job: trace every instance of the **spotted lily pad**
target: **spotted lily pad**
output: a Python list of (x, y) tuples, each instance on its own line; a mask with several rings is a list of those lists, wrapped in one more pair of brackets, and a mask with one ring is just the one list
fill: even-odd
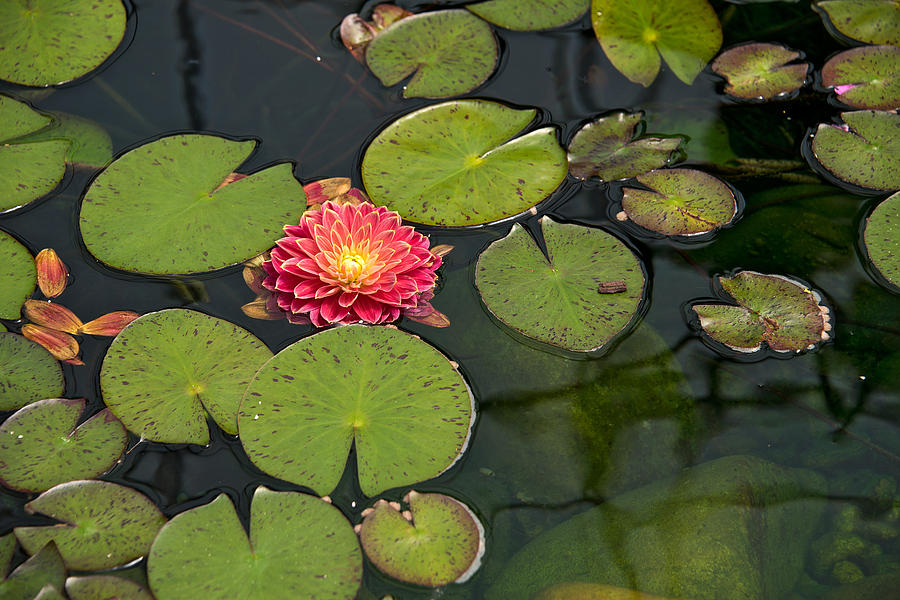
[(38, 594), (38, 595), (34, 597), (34, 600), (67, 600), (67, 598), (61, 594), (55, 586), (49, 584), (44, 586)]
[(51, 488), (26, 505), (28, 511), (46, 515), (62, 522), (58, 525), (14, 528), (16, 536), (26, 552), (33, 553), (50, 541), (55, 542), (68, 569), (97, 570), (111, 568), (146, 555), (155, 536), (166, 520), (162, 513), (147, 497), (133, 489), (109, 482), (81, 480), (64, 483)]
[(125, 328), (112, 342), (101, 367), (100, 380), (104, 402), (129, 430), (156, 442), (205, 444), (209, 443), (207, 412), (226, 433), (237, 435), (237, 412), (244, 389), (256, 370), (273, 355), (260, 340), (245, 330), (227, 321), (186, 309), (170, 309), (143, 315)]
[(250, 511), (249, 538), (228, 497), (222, 493), (211, 503), (180, 513), (164, 526), (153, 544), (148, 560), (148, 579), (154, 595), (160, 600), (197, 598), (207, 600), (266, 600), (274, 598), (302, 598), (311, 600), (355, 598), (362, 576), (361, 553), (352, 528), (338, 509), (316, 497), (294, 492), (276, 492), (260, 486), (255, 491)]
[(825, 23), (842, 35), (853, 40), (870, 44), (879, 44), (900, 45), (900, 7), (895, 0), (823, 0), (812, 5), (821, 15)]
[(11, 236), (0, 230), (0, 318), (11, 319), (18, 319), (22, 305), (33, 292), (35, 288), (37, 274), (34, 259), (28, 250)]
[(535, 109), (517, 110), (498, 103), (482, 100), (459, 100), (432, 105), (408, 114), (395, 121), (379, 134), (366, 151), (362, 165), (362, 175), (366, 190), (373, 202), (397, 211), (406, 219), (419, 223), (441, 226), (466, 226), (483, 224), (513, 217), (528, 210), (549, 196), (565, 178), (567, 170), (566, 152), (558, 145), (554, 128), (545, 127), (515, 138), (538, 114)]
[(737, 305), (696, 303), (691, 308), (698, 315), (700, 327), (710, 338), (738, 352), (751, 353), (760, 350), (764, 344), (776, 352), (799, 352), (810, 349), (831, 337), (831, 312), (822, 302), (821, 295), (799, 282), (780, 275), (770, 275), (749, 271), (743, 271), (731, 277), (718, 277), (722, 289)]
[(656, 170), (637, 176), (637, 182), (650, 189), (623, 187), (622, 212), (616, 217), (622, 220), (630, 220), (648, 230), (670, 236), (688, 236), (709, 233), (732, 222), (737, 215), (738, 207), (736, 195), (730, 186), (714, 176), (692, 169), (677, 168)]
[(813, 65), (805, 62), (799, 63), (792, 62), (802, 58), (803, 54), (779, 44), (761, 43), (750, 43), (731, 48), (718, 56), (710, 68), (728, 81), (724, 91), (734, 97), (751, 100), (767, 100), (786, 97), (800, 89), (803, 85)]
[(521, 31), (532, 31), (553, 28), (568, 24), (577, 19), (586, 12), (590, 4), (590, 0), (489, 0), (467, 5), (466, 8), (483, 19), (500, 27), (507, 29)]
[(900, 48), (893, 46), (884, 45), (858, 47), (839, 53), (828, 60), (822, 70), (822, 86), (833, 90), (840, 102), (855, 108), (890, 110), (900, 108)]
[(864, 232), (864, 243), (870, 260), (880, 274), (893, 285), (900, 289), (900, 191), (878, 204), (866, 221)]
[(69, 577), (65, 583), (65, 590), (71, 600), (154, 600), (150, 592), (134, 581), (111, 575), (93, 575), (87, 576)]
[(638, 137), (635, 132), (642, 120), (642, 113), (617, 112), (594, 120), (581, 128), (573, 137), (568, 148), (569, 171), (574, 176), (584, 180), (595, 176), (605, 181), (629, 178), (669, 164), (673, 154), (685, 139), (679, 136), (667, 138), (655, 137)]
[[(65, 566), (56, 545), (52, 542), (47, 544), (15, 569), (10, 575), (0, 582), (0, 597), (4, 600), (30, 600), (40, 593), (43, 588), (48, 584), (62, 589), (65, 581)], [(9, 534), (5, 539), (14, 539), (13, 535)]]
[(846, 125), (819, 124), (811, 143), (812, 157), (828, 172), (842, 181), (866, 188), (892, 191), (900, 189), (900, 114), (877, 111), (842, 112), (841, 117)]
[(533, 600), (659, 600), (678, 600), (655, 595), (638, 592), (633, 589), (596, 583), (576, 582), (562, 583), (552, 585), (540, 591), (537, 595), (533, 596)]
[(645, 280), (639, 260), (620, 240), (600, 229), (556, 222), (544, 216), (540, 221), (547, 250), (546, 257), (523, 228), (516, 223), (508, 236), (491, 244), (479, 257), (476, 269), (476, 285), (487, 308), (503, 323), (526, 336), (562, 349), (578, 352), (594, 351), (605, 345), (627, 326), (635, 316), (643, 296)]
[(111, 266), (128, 271), (155, 274), (172, 274), (211, 271), (247, 260), (270, 248), (281, 235), (283, 224), (297, 222), (306, 205), (302, 186), (293, 176), (290, 163), (278, 164), (223, 186), (226, 179), (252, 152), (257, 142), (230, 140), (210, 135), (178, 134), (147, 143), (120, 156), (95, 179), (85, 195), (80, 214), (81, 233), (87, 248), (95, 257)]
[(460, 501), (442, 494), (410, 491), (404, 499), (410, 511), (402, 513), (386, 501), (379, 500), (363, 520), (360, 532), (360, 542), (368, 558), (380, 571), (404, 582), (431, 587), (438, 587), (468, 579), (478, 568), (485, 548), (484, 531), (476, 516)]
[(722, 42), (722, 30), (716, 13), (706, 0), (592, 0), (591, 13), (594, 31), (607, 57), (616, 69), (633, 82), (649, 87), (657, 76), (661, 63), (660, 54), (674, 74), (689, 86), (699, 73), (718, 51)]
[(464, 379), (439, 351), (417, 338), (394, 329), (353, 325), (321, 332), (290, 345), (261, 367), (247, 388), (239, 415), (240, 438), (251, 461), (266, 473), (326, 493), (334, 489), (342, 475), (351, 445), (355, 443), (361, 491), (370, 497), (386, 489), (434, 478), (453, 464), (467, 446), (474, 414), (473, 399)]
[(6, 487), (21, 491), (34, 492), (44, 491), (57, 484), (73, 480), (93, 478), (109, 470), (122, 455), (127, 445), (127, 432), (120, 422), (106, 408), (83, 423), (77, 425), (85, 406), (84, 399), (46, 399), (27, 405), (7, 419), (0, 427), (0, 481)]
[(108, 133), (96, 122), (74, 115), (56, 112), (52, 114), (53, 121), (50, 125), (16, 140), (16, 143), (45, 141), (50, 140), (61, 140), (69, 143), (66, 155), (66, 162), (93, 167), (103, 167), (112, 161), (112, 141)]
[(6, 332), (0, 334), (0, 364), (4, 365), (0, 373), (0, 410), (15, 410), (33, 402), (47, 398), (57, 397), (64, 392), (64, 379), (59, 363), (41, 346), (17, 334)]
[(465, 10), (444, 10), (424, 13), (404, 18), (394, 23), (371, 41), (365, 51), (366, 64), (373, 74), (386, 86), (394, 85), (413, 74), (403, 91), (404, 97), (444, 98), (469, 92), (483, 83), (495, 69), (499, 50), (497, 41), (490, 26)]

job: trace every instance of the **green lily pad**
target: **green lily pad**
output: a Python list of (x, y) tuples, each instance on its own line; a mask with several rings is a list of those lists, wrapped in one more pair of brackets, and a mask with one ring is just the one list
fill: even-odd
[(900, 288), (900, 193), (896, 193), (878, 204), (866, 221), (864, 232), (864, 242), (869, 259), (881, 275), (894, 286)]
[(66, 597), (61, 594), (55, 586), (48, 584), (43, 587), (34, 600), (67, 600)]
[(71, 600), (154, 600), (150, 592), (135, 582), (124, 578), (111, 575), (94, 575), (88, 576), (69, 577), (65, 583), (65, 590)]
[(237, 413), (245, 387), (257, 369), (273, 355), (262, 342), (247, 331), (227, 321), (186, 309), (169, 309), (144, 315), (127, 326), (112, 342), (101, 367), (100, 380), (104, 402), (128, 429), (149, 440), (165, 443), (208, 444), (207, 412), (227, 434), (237, 435)]
[(466, 448), (474, 416), (473, 399), (464, 379), (442, 353), (414, 336), (390, 328), (353, 325), (321, 332), (290, 345), (261, 367), (247, 388), (239, 415), (240, 438), (251, 461), (265, 473), (324, 492), (330, 492), (337, 485), (345, 466), (351, 445), (355, 442), (361, 491), (370, 497), (386, 489), (427, 480), (447, 470)]
[(46, 349), (18, 334), (7, 332), (0, 334), (0, 362), (3, 366), (0, 376), (0, 410), (15, 410), (42, 399), (57, 397), (64, 392), (64, 380), (62, 371), (58, 362)]
[(128, 440), (127, 432), (120, 422), (106, 408), (78, 426), (78, 422), (85, 406), (85, 399), (46, 399), (27, 405), (7, 419), (0, 427), (0, 481), (5, 486), (19, 491), (34, 492), (44, 491), (57, 484), (73, 480), (94, 478), (110, 469), (123, 454)]
[(65, 566), (56, 545), (50, 542), (16, 568), (7, 578), (0, 582), (0, 599), (10, 600), (33, 599), (48, 584), (61, 589), (65, 581)]
[(78, 116), (65, 113), (52, 113), (53, 121), (51, 125), (16, 140), (16, 143), (52, 140), (63, 140), (69, 143), (66, 155), (66, 162), (93, 167), (103, 167), (112, 161), (112, 141), (108, 133), (96, 122)]
[(692, 169), (675, 168), (656, 170), (637, 176), (637, 181), (650, 190), (627, 187), (623, 188), (622, 211), (617, 217), (621, 220), (630, 220), (648, 230), (670, 236), (690, 236), (708, 233), (731, 223), (737, 215), (738, 205), (734, 191), (729, 185), (714, 176)]
[[(25, 104), (0, 94), (0, 212), (24, 205), (47, 194), (57, 186), (65, 174), (65, 158), (69, 142), (57, 140), (31, 142), (18, 140), (23, 136), (42, 129), (51, 122), (51, 118), (34, 111)], [(0, 13), (7, 4), (0, 3)], [(0, 30), (0, 41), (4, 37)], [(0, 56), (4, 55), (0, 45)]]
[(584, 180), (594, 176), (606, 181), (629, 178), (667, 165), (685, 138), (679, 136), (667, 138), (655, 137), (638, 137), (635, 132), (642, 120), (642, 113), (617, 112), (610, 115), (593, 120), (576, 132), (568, 146), (569, 171), (572, 175)]
[(366, 47), (365, 58), (368, 68), (386, 86), (394, 85), (413, 74), (403, 91), (403, 97), (443, 98), (469, 92), (485, 82), (495, 69), (499, 52), (498, 43), (490, 26), (465, 10), (442, 10), (415, 15), (399, 20), (375, 37)]
[(338, 509), (316, 497), (294, 492), (276, 492), (260, 486), (254, 494), (250, 512), (249, 539), (228, 497), (222, 493), (212, 502), (177, 515), (159, 532), (148, 557), (148, 577), (151, 589), (159, 600), (202, 598), (206, 600), (266, 600), (274, 598), (335, 599), (351, 599), (355, 597), (362, 575), (362, 556), (352, 528)]
[(256, 145), (255, 141), (234, 141), (210, 135), (180, 134), (159, 139), (134, 149), (119, 157), (94, 180), (84, 197), (80, 217), (81, 232), (87, 249), (102, 262), (123, 270), (151, 274), (173, 274), (211, 271), (247, 260), (270, 248), (281, 237), (283, 224), (297, 222), (305, 207), (305, 196), (288, 163), (278, 164), (219, 188), (225, 178), (249, 157)]
[(822, 70), (822, 86), (833, 89), (839, 101), (855, 108), (890, 110), (900, 107), (900, 48), (893, 46), (884, 45), (858, 47), (839, 53), (828, 60)]
[(126, 24), (126, 11), (120, 0), (4, 0), (0, 5), (0, 79), (27, 86), (45, 86), (65, 83), (93, 71), (111, 55), (123, 40)]
[(847, 38), (870, 44), (879, 44), (900, 45), (900, 7), (895, 0), (825, 0), (814, 3), (813, 8), (820, 13), (825, 24)]
[(811, 143), (812, 157), (829, 173), (841, 180), (864, 188), (892, 191), (900, 189), (900, 114), (878, 111), (842, 112), (841, 117), (846, 125), (819, 124)]
[(380, 571), (400, 581), (430, 587), (438, 587), (467, 580), (478, 569), (485, 547), (484, 530), (472, 511), (461, 502), (443, 494), (410, 491), (404, 499), (410, 511), (403, 514), (385, 500), (379, 500), (363, 520), (360, 532), (360, 542), (368, 558)]
[(479, 225), (513, 217), (526, 211), (548, 197), (565, 178), (567, 170), (566, 152), (558, 145), (554, 128), (545, 127), (518, 137), (514, 137), (533, 121), (537, 113), (535, 109), (517, 110), (495, 102), (480, 100), (459, 100), (432, 105), (408, 114), (395, 121), (379, 134), (366, 151), (362, 164), (362, 174), (367, 193), (375, 204), (387, 206), (412, 222), (441, 226), (462, 226)]
[(36, 283), (36, 269), (33, 257), (25, 247), (8, 234), (0, 230), (0, 275), (0, 318), (11, 319), (19, 319), (21, 308), (25, 301), (33, 293)]
[(548, 257), (544, 255), (526, 231), (518, 224), (514, 225), (509, 235), (491, 244), (479, 257), (476, 268), (476, 285), (488, 310), (507, 326), (530, 338), (570, 351), (585, 352), (597, 350), (609, 342), (632, 321), (643, 297), (645, 280), (639, 259), (621, 241), (603, 230), (579, 225), (558, 223), (544, 216), (540, 221)]
[(16, 542), (14, 534), (9, 533), (0, 537), (0, 574), (5, 578), (15, 552)]
[(695, 303), (691, 308), (699, 317), (700, 328), (714, 340), (738, 352), (751, 353), (760, 350), (764, 343), (775, 352), (799, 352), (810, 349), (831, 337), (831, 312), (821, 301), (821, 295), (801, 283), (780, 275), (770, 275), (749, 271), (743, 271), (731, 277), (719, 277), (718, 281), (724, 292), (735, 301), (738, 305)]
[(649, 87), (657, 76), (661, 63), (660, 54), (674, 74), (689, 86), (699, 73), (718, 51), (722, 42), (722, 30), (716, 13), (706, 0), (592, 0), (591, 13), (594, 31), (607, 57), (616, 69), (633, 82)]
[(466, 8), (483, 19), (500, 27), (507, 29), (521, 31), (532, 31), (559, 27), (574, 21), (583, 15), (589, 7), (591, 0), (488, 0), (483, 2), (467, 5)]
[(734, 97), (752, 100), (767, 100), (786, 97), (802, 87), (812, 67), (810, 63), (792, 63), (802, 57), (801, 53), (779, 44), (761, 43), (749, 43), (732, 48), (719, 55), (711, 65), (712, 70), (727, 80), (725, 92)]
[(43, 493), (25, 506), (29, 512), (40, 513), (61, 521), (59, 525), (27, 527), (16, 527), (13, 531), (26, 552), (33, 553), (50, 541), (55, 542), (68, 569), (98, 570), (114, 567), (146, 555), (155, 536), (166, 520), (163, 514), (146, 496), (131, 488), (104, 481), (80, 480), (60, 484)]

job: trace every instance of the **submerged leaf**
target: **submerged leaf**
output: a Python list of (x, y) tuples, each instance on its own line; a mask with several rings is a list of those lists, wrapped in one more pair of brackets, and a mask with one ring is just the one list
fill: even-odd
[(530, 31), (554, 28), (571, 23), (584, 14), (590, 5), (590, 0), (488, 0), (467, 5), (467, 9), (489, 22), (504, 28), (519, 31)]
[(884, 45), (880, 46), (866, 46), (849, 49), (830, 58), (822, 68), (822, 87), (832, 88), (841, 103), (857, 108), (888, 110), (900, 108), (900, 48), (893, 46)]
[(720, 54), (712, 64), (712, 69), (727, 80), (726, 93), (739, 98), (754, 100), (767, 100), (785, 97), (801, 88), (812, 68), (810, 63), (799, 63), (787, 64), (803, 57), (801, 53), (779, 44), (759, 43), (751, 43), (734, 47)]
[(105, 167), (112, 159), (112, 141), (108, 133), (97, 123), (88, 119), (74, 115), (57, 112), (51, 113), (53, 121), (49, 126), (16, 140), (17, 143), (59, 140), (69, 143), (65, 158), (67, 162), (90, 167)]
[(0, 411), (15, 410), (36, 401), (60, 396), (64, 389), (64, 380), (60, 365), (54, 357), (39, 345), (17, 334), (6, 332), (0, 334), (0, 364), (3, 368), (0, 372)]
[(79, 352), (79, 344), (70, 334), (38, 325), (30, 324), (26, 324), (21, 329), (22, 335), (26, 338), (41, 345), (47, 350), (58, 360), (66, 360), (75, 359)]
[(864, 244), (870, 260), (880, 274), (893, 285), (900, 289), (900, 191), (878, 204), (866, 220), (864, 232)]
[(814, 9), (821, 14), (823, 21), (842, 35), (854, 40), (870, 44), (881, 44), (900, 45), (900, 7), (895, 0), (821, 0), (812, 5)]
[(72, 334), (78, 334), (83, 325), (82, 321), (70, 310), (60, 304), (51, 302), (31, 299), (26, 301), (23, 307), (23, 313), (25, 317), (40, 326)]
[(37, 275), (37, 280), (38, 286), (44, 296), (48, 298), (53, 298), (59, 296), (65, 289), (67, 284), (68, 272), (67, 267), (52, 248), (47, 248), (40, 251), (35, 257), (35, 264)]

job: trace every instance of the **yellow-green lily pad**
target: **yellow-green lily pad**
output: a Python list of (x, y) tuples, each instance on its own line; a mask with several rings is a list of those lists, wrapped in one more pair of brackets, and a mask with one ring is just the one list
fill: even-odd
[(900, 191), (878, 204), (866, 220), (863, 236), (865, 246), (869, 259), (879, 273), (896, 288), (900, 288)]
[(733, 47), (719, 55), (711, 65), (712, 70), (726, 79), (725, 93), (738, 98), (749, 100), (766, 100), (786, 98), (796, 92), (803, 86), (813, 66), (808, 62), (794, 62), (803, 57), (801, 53), (779, 44), (763, 43), (751, 43)]
[[(31, 599), (36, 597), (47, 584), (61, 589), (65, 581), (66, 568), (55, 544), (50, 542), (36, 552), (0, 582), (0, 598), (7, 600)], [(10, 533), (2, 538), (4, 546), (10, 550), (10, 558), (15, 544), (15, 537)], [(3, 566), (5, 573), (8, 563)]]
[(466, 8), (483, 19), (500, 27), (507, 29), (521, 31), (532, 31), (559, 27), (574, 21), (583, 15), (589, 7), (591, 0), (488, 0), (472, 4), (466, 5)]
[(22, 305), (31, 295), (35, 288), (37, 274), (33, 256), (26, 248), (10, 235), (0, 229), (0, 318), (13, 320), (19, 318)]
[(821, 0), (812, 6), (819, 13), (830, 31), (835, 31), (841, 36), (857, 41), (870, 44), (879, 44), (900, 45), (900, 7), (895, 0)]
[(78, 576), (66, 578), (65, 590), (71, 600), (154, 600), (152, 594), (146, 589), (134, 581), (112, 575), (90, 575), (88, 576)]
[(64, 392), (64, 378), (59, 362), (43, 347), (15, 333), (5, 332), (0, 334), (0, 364), (4, 365), (0, 373), (0, 410), (15, 410), (42, 399), (58, 397)]
[(889, 45), (854, 47), (830, 58), (823, 67), (821, 79), (822, 86), (833, 90), (838, 100), (842, 103), (855, 108), (886, 110), (894, 110), (900, 107), (900, 48)]

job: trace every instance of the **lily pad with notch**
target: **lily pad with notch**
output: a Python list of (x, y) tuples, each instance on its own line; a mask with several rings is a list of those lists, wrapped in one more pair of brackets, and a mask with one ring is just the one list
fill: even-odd
[(294, 177), (290, 163), (277, 164), (243, 178), (228, 177), (254, 150), (256, 141), (235, 141), (211, 135), (179, 134), (161, 138), (130, 150), (110, 164), (91, 184), (83, 199), (79, 221), (82, 236), (87, 249), (102, 262), (121, 270), (158, 275), (208, 272), (245, 261), (272, 247), (282, 233), (282, 224), (297, 222), (306, 205), (303, 188)]
[(365, 58), (368, 68), (386, 86), (394, 85), (413, 74), (403, 91), (403, 97), (442, 98), (467, 93), (485, 82), (495, 69), (499, 53), (498, 43), (491, 27), (464, 9), (428, 12), (404, 18), (392, 24), (369, 43), (365, 51)]
[(781, 275), (772, 275), (749, 271), (741, 271), (733, 276), (717, 278), (721, 288), (736, 304), (713, 304), (696, 302), (690, 307), (699, 318), (699, 326), (713, 340), (737, 352), (748, 354), (761, 350), (764, 345), (778, 353), (797, 353), (811, 349), (831, 338), (832, 324), (831, 310), (822, 302), (822, 295), (802, 283)]
[(0, 410), (16, 410), (31, 403), (44, 399), (57, 397), (64, 392), (64, 377), (59, 363), (46, 349), (20, 335), (10, 332), (0, 333), (0, 362), (3, 366), (0, 376)]
[(860, 42), (871, 44), (879, 44), (900, 45), (900, 8), (895, 0), (821, 0), (812, 5), (813, 9), (819, 12), (829, 31), (835, 31), (841, 36)]
[[(0, 598), (6, 600), (33, 599), (48, 584), (61, 589), (65, 583), (66, 569), (61, 556), (55, 544), (50, 542), (36, 552), (0, 582)], [(9, 558), (11, 559), (15, 544), (15, 537), (11, 533), (2, 537), (4, 549), (9, 551)], [(10, 561), (2, 566), (4, 574)]]
[(467, 446), (474, 417), (474, 401), (467, 384), (451, 362), (442, 353), (418, 338), (391, 328), (350, 325), (314, 334), (287, 347), (260, 368), (247, 388), (238, 418), (241, 441), (250, 460), (267, 474), (326, 493), (334, 489), (343, 473), (351, 445), (355, 443), (359, 481), (362, 492), (369, 497), (389, 488), (415, 483), (435, 477), (453, 465)]
[(79, 425), (78, 421), (85, 407), (85, 399), (46, 399), (25, 406), (8, 418), (0, 427), (0, 483), (9, 488), (26, 492), (40, 492), (67, 481), (93, 478), (109, 470), (123, 454), (128, 440), (126, 429), (106, 408)]
[(639, 260), (625, 244), (612, 235), (600, 229), (556, 222), (545, 216), (539, 221), (548, 253), (546, 257), (524, 228), (516, 223), (505, 238), (495, 241), (480, 255), (476, 267), (476, 285), (487, 309), (504, 324), (525, 336), (564, 350), (575, 352), (591, 352), (599, 349), (611, 341), (634, 319), (644, 295), (645, 277)]
[(590, 4), (590, 0), (489, 0), (467, 5), (466, 8), (483, 19), (502, 28), (519, 31), (533, 31), (553, 28), (563, 26), (576, 20), (586, 12)]
[(638, 128), (642, 121), (643, 113), (628, 113), (620, 111), (591, 121), (576, 132), (568, 146), (569, 173), (583, 181), (593, 176), (605, 181), (630, 178), (667, 165), (684, 140), (682, 136), (666, 137), (639, 137)]
[(21, 308), (27, 298), (34, 292), (37, 276), (34, 258), (26, 247), (4, 231), (0, 230), (0, 273), (0, 318), (15, 320), (20, 317)]
[(362, 556), (352, 527), (338, 509), (316, 497), (295, 492), (278, 492), (259, 486), (254, 493), (250, 511), (249, 538), (230, 500), (224, 493), (208, 504), (177, 514), (159, 533), (148, 556), (148, 580), (154, 595), (160, 600), (183, 598), (266, 600), (272, 598), (341, 599), (350, 600), (355, 597), (362, 578)]
[(65, 584), (65, 590), (70, 600), (154, 600), (152, 594), (146, 589), (134, 581), (113, 575), (91, 575), (71, 577), (67, 578)]
[(812, 68), (809, 62), (794, 62), (804, 57), (802, 53), (779, 44), (763, 43), (750, 43), (733, 47), (719, 55), (711, 65), (712, 70), (726, 79), (725, 93), (737, 98), (748, 100), (767, 100), (788, 98), (803, 86)]
[(867, 218), (863, 234), (865, 247), (869, 259), (879, 273), (896, 288), (900, 288), (900, 192), (898, 192), (878, 204)]
[(362, 175), (367, 193), (376, 205), (384, 205), (416, 223), (447, 227), (480, 225), (514, 217), (527, 211), (548, 197), (566, 177), (568, 167), (565, 151), (560, 147), (553, 127), (545, 127), (514, 137), (536, 119), (536, 109), (519, 110), (494, 102), (482, 100), (457, 100), (432, 105), (412, 112), (393, 122), (376, 137), (366, 151), (362, 164)]
[(856, 108), (884, 110), (892, 110), (900, 108), (900, 48), (888, 45), (859, 47), (846, 50), (830, 58), (822, 68), (821, 82), (823, 87), (833, 90), (840, 103)]
[(148, 440), (166, 443), (208, 444), (207, 414), (228, 434), (237, 435), (237, 413), (244, 390), (258, 368), (273, 355), (264, 343), (247, 331), (227, 321), (187, 309), (167, 309), (146, 314), (132, 322), (114, 339), (107, 352), (100, 371), (100, 381), (104, 402), (129, 430)]

